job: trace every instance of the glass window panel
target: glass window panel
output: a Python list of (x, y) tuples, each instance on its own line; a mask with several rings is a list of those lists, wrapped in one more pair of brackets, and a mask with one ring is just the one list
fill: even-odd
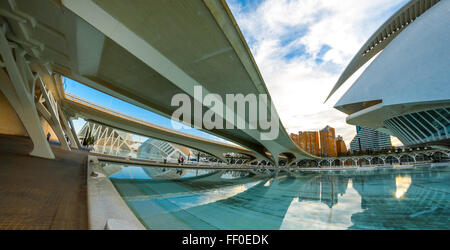
[(395, 125), (391, 120), (388, 120), (383, 123), (394, 133), (395, 137), (396, 135), (402, 142), (402, 143), (406, 144), (411, 141), (410, 140), (405, 134), (398, 130), (398, 129)]
[(417, 118), (411, 114), (407, 114), (409, 115), (405, 115), (407, 119), (413, 123), (417, 128), (418, 129), (420, 130), (421, 134), (418, 134), (422, 136), (424, 134), (428, 137), (432, 136), (431, 135), (431, 133), (424, 127), (425, 126), (420, 124), (422, 123), (419, 123)]
[(415, 117), (413, 118), (415, 118), (432, 133), (435, 133), (436, 131), (436, 129), (431, 125), (430, 125), (429, 121), (427, 121), (424, 117), (417, 113), (415, 113), (411, 115)]
[(437, 109), (436, 111), (438, 112), (448, 120), (450, 120), (450, 114), (444, 109)]
[(427, 113), (422, 111), (423, 112), (418, 112), (428, 121), (438, 130), (443, 128), (432, 116)]
[[(426, 111), (432, 116), (433, 116), (434, 119), (438, 120), (441, 124), (446, 125), (447, 123), (445, 119), (445, 118), (440, 115), (435, 111), (433, 110), (428, 110), (430, 111)], [(441, 125), (440, 127), (442, 127)]]
[(421, 139), (423, 137), (419, 130), (414, 127), (411, 122), (408, 121), (405, 117), (401, 116), (399, 117), (398, 117), (403, 123), (403, 124), (407, 126), (407, 130), (408, 129), (413, 132), (412, 134), (416, 137), (420, 137), (417, 139)]
[(394, 124), (398, 126), (402, 131), (403, 132), (408, 135), (409, 138), (414, 141), (419, 139), (406, 127), (405, 126), (398, 118), (394, 118), (391, 120), (395, 123)]

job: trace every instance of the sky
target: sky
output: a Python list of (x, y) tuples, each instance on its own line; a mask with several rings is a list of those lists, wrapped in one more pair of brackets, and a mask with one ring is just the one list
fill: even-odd
[[(71, 79), (63, 77), (63, 83), (64, 89), (67, 93), (75, 95), (94, 103), (125, 114), (167, 128), (173, 129), (171, 120), (160, 115), (147, 110), (128, 103), (119, 99), (91, 88), (85, 85), (79, 83)], [(194, 129), (181, 128), (179, 131), (192, 135), (227, 143), (229, 142), (202, 131)], [(73, 121), (74, 126), (77, 133), (78, 133), (86, 122), (82, 119), (78, 119)], [(144, 141), (148, 138), (139, 136), (134, 136), (136, 141)]]
[[(285, 128), (291, 133), (296, 133), (300, 131), (319, 130), (329, 125), (335, 128), (337, 134), (342, 135), (348, 146), (356, 133), (355, 127), (345, 123), (346, 114), (336, 110), (333, 106), (363, 71), (365, 66), (351, 78), (344, 85), (327, 103), (323, 103), (342, 72), (359, 49), (376, 30), (393, 14), (405, 4), (407, 0), (253, 0), (226, 0), (247, 42), (264, 79)], [(398, 140), (392, 140), (396, 145), (401, 144)]]
[[(348, 146), (356, 133), (355, 127), (345, 123), (346, 115), (332, 107), (363, 71), (365, 66), (346, 82), (326, 104), (324, 101), (340, 75), (355, 54), (371, 35), (379, 27), (394, 13), (405, 4), (407, 0), (247, 0), (226, 0), (247, 42), (264, 79), (282, 122), (289, 133), (298, 133), (298, 131), (317, 131), (329, 125), (335, 128), (337, 135), (342, 135)], [(171, 128), (170, 120), (161, 116), (106, 95), (70, 80), (66, 78), (65, 83), (67, 91), (99, 104), (160, 125)], [(225, 141), (206, 133), (193, 129), (183, 129), (183, 132), (219, 141)], [(76, 128), (81, 128), (83, 121), (75, 121)], [(393, 138), (393, 145), (401, 145), (397, 138)]]

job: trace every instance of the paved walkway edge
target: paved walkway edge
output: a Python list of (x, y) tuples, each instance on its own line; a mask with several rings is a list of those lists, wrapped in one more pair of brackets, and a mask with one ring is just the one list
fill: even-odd
[[(127, 205), (118, 192), (110, 180), (99, 165), (95, 156), (88, 156), (87, 187), (87, 193), (89, 224), (89, 228), (92, 230), (144, 230), (146, 229)], [(96, 176), (90, 175), (93, 171)]]

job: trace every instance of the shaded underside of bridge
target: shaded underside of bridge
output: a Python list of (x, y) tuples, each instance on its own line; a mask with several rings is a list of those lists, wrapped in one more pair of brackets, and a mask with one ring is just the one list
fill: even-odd
[[(65, 0), (60, 1), (46, 0), (35, 1), (15, 0), (14, 4), (2, 2), (0, 7), (9, 13), (5, 19), (9, 25), (10, 38), (15, 38), (25, 49), (29, 61), (43, 67), (53, 74), (60, 74), (127, 102), (170, 118), (173, 113), (178, 107), (171, 105), (171, 100), (174, 95), (182, 93), (189, 97), (192, 104), (200, 102), (203, 98), (194, 95), (194, 86), (202, 86), (203, 94), (214, 93), (226, 101), (226, 94), (266, 94), (269, 100), (256, 102), (271, 106), (272, 102), (264, 82), (248, 47), (225, 1), (206, 0), (174, 1), (153, 0), (149, 1), (94, 0), (73, 1)], [(261, 134), (267, 132), (258, 125), (258, 129), (250, 129), (250, 118), (248, 112), (238, 112), (234, 104), (230, 107), (225, 105), (224, 110), (232, 113), (233, 119), (222, 114), (224, 127), (228, 124), (236, 124), (233, 120), (241, 118), (245, 121), (246, 129), (214, 129), (206, 131), (249, 149), (259, 156), (276, 160), (280, 154), (292, 159), (313, 158), (301, 149), (291, 140), (277, 115), (273, 117), (269, 112), (268, 119), (277, 119), (279, 136), (273, 140), (261, 140)], [(200, 104), (202, 117), (192, 116), (189, 122), (197, 125), (209, 108)], [(62, 97), (55, 95), (56, 99)]]
[(100, 124), (119, 129), (130, 133), (166, 141), (174, 143), (208, 153), (226, 162), (225, 155), (227, 153), (236, 153), (246, 155), (250, 157), (250, 159), (265, 159), (265, 157), (254, 152), (238, 146), (217, 142), (210, 140), (186, 134), (169, 129), (144, 121), (136, 119), (125, 114), (119, 113), (97, 105), (88, 102), (84, 100), (67, 94), (63, 103), (64, 109), (67, 113), (71, 113), (90, 121)]

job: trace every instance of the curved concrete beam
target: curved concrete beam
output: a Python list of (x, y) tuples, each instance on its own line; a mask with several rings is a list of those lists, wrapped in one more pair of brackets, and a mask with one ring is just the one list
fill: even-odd
[(227, 153), (235, 153), (244, 154), (254, 158), (265, 158), (261, 155), (258, 155), (251, 151), (237, 146), (221, 143), (182, 133), (165, 128), (113, 111), (107, 109), (98, 105), (94, 105), (80, 99), (66, 94), (66, 98), (63, 102), (63, 108), (67, 113), (81, 117), (90, 121), (140, 135), (166, 141), (174, 143), (201, 151), (213, 155), (221, 160), (226, 161), (224, 154)]

